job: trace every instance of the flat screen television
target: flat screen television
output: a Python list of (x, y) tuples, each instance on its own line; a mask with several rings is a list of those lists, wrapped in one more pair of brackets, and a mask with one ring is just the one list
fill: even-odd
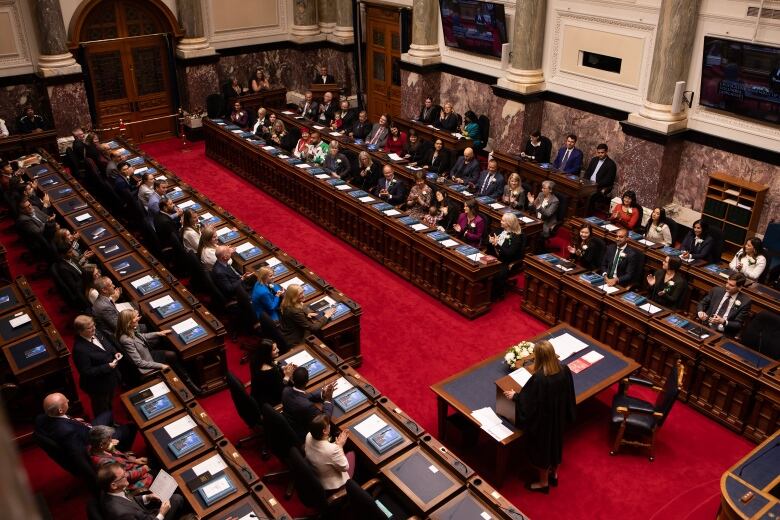
[(704, 44), (701, 86), (701, 105), (729, 112), (742, 116), (773, 123), (780, 123), (780, 47), (776, 47), (707, 36), (704, 40)]
[(507, 38), (506, 21), (503, 4), (471, 0), (440, 0), (440, 4), (443, 32), (446, 46), (462, 50), (501, 58), (502, 44), (509, 42)]

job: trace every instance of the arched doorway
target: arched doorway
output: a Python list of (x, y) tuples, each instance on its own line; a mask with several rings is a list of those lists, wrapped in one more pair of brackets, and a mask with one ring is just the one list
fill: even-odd
[[(115, 128), (121, 120), (126, 123), (126, 135), (138, 143), (170, 137), (176, 132), (175, 118), (167, 117), (176, 112), (176, 78), (172, 67), (174, 38), (183, 34), (171, 12), (158, 0), (85, 0), (75, 12), (70, 25), (71, 48), (79, 58), (85, 72), (88, 96), (97, 128)], [(118, 132), (109, 130), (100, 135), (107, 139)]]

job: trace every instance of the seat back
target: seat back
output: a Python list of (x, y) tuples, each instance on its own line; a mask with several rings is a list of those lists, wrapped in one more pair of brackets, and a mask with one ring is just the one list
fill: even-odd
[(71, 474), (83, 480), (93, 489), (96, 487), (96, 473), (88, 458), (86, 450), (79, 454), (71, 453), (67, 450), (63, 449), (58, 443), (37, 429), (33, 431), (33, 441), (57, 464)]
[(325, 490), (310, 463), (306, 460), (301, 452), (297, 447), (294, 446), (289, 449), (288, 456), (288, 467), (293, 477), (295, 484), (295, 488), (302, 503), (308, 507), (321, 511), (327, 507), (327, 498)]
[(377, 505), (375, 499), (356, 482), (350, 478), (346, 484), (346, 491), (349, 502), (350, 508), (356, 518), (371, 520), (387, 520), (387, 516)]
[(220, 117), (224, 114), (225, 110), (224, 106), (225, 102), (223, 95), (218, 93), (210, 94), (206, 99), (206, 103), (207, 113), (209, 118), (216, 118)]
[(480, 130), (480, 137), (483, 144), (483, 147), (487, 144), (489, 136), (490, 126), (490, 121), (488, 117), (483, 114), (478, 117), (478, 123)]
[(658, 395), (654, 407), (654, 411), (663, 414), (656, 420), (659, 427), (663, 424), (677, 398), (684, 375), (684, 367), (679, 359), (678, 359), (669, 374), (662, 390)]
[(669, 227), (672, 240), (672, 246), (678, 243), (684, 238), (681, 234), (681, 226), (675, 221), (667, 216), (666, 222)]
[(714, 225), (710, 225), (708, 232), (712, 239), (713, 243), (709, 260), (714, 263), (719, 263), (721, 260), (722, 253), (724, 245), (724, 242), (722, 230), (718, 228)]
[(243, 384), (232, 372), (227, 371), (227, 384), (235, 407), (238, 414), (247, 426), (253, 429), (262, 425), (262, 415), (259, 407), (254, 398), (246, 392)]
[(756, 314), (747, 326), (742, 334), (741, 338), (741, 342), (757, 351), (774, 359), (780, 359), (780, 316), (770, 311), (765, 310)]
[(768, 264), (765, 270), (767, 272), (771, 271), (776, 265), (780, 265), (780, 222), (770, 222), (767, 226), (762, 242), (766, 252)]
[(638, 211), (639, 217), (636, 226), (631, 230), (637, 232), (642, 233), (643, 229), (644, 209), (641, 205), (637, 203), (636, 210)]
[(268, 403), (264, 403), (261, 408), (263, 426), (268, 447), (271, 452), (282, 461), (286, 461), (291, 447), (297, 446), (299, 441), (296, 433), (285, 418), (270, 405)]
[(86, 514), (87, 520), (104, 520), (105, 518), (103, 511), (101, 506), (99, 497), (93, 497), (87, 501), (86, 508)]

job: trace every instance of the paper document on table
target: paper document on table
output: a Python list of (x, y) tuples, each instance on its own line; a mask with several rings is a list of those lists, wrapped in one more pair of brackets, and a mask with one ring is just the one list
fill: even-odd
[(376, 414), (372, 414), (371, 416), (354, 426), (354, 428), (359, 434), (365, 438), (370, 438), (375, 433), (385, 427), (388, 424)]
[(75, 220), (78, 222), (82, 222), (92, 217), (90, 213), (84, 213), (75, 217)]
[(489, 426), (482, 426), (480, 427), (496, 440), (500, 442), (506, 438), (512, 435), (513, 431), (501, 423), (500, 423)]
[(297, 277), (294, 277), (290, 279), (280, 283), (280, 286), (286, 290), (290, 287), (288, 286), (295, 284), (300, 285), (304, 285), (304, 283), (301, 279)]
[(348, 184), (340, 184), (342, 185), (337, 185), (336, 188), (337, 190), (342, 191), (350, 190), (354, 189), (353, 187)]
[(400, 211), (399, 211), (395, 209), (391, 209), (383, 212), (385, 215), (390, 216), (395, 216), (401, 214)]
[(161, 502), (169, 501), (178, 486), (175, 479), (165, 471), (161, 469), (155, 478), (149, 489), (150, 492), (157, 496)]
[(448, 248), (451, 247), (459, 245), (459, 242), (456, 241), (452, 239), (447, 239), (440, 242), (443, 246)]
[(289, 357), (285, 360), (287, 364), (292, 364), (297, 366), (301, 366), (306, 363), (307, 363), (313, 359), (312, 355), (305, 349)]
[(531, 218), (526, 216), (519, 217), (522, 222), (527, 224), (530, 223), (534, 222), (534, 219)]
[(663, 309), (662, 308), (655, 306), (648, 302), (643, 305), (639, 306), (639, 308), (651, 314), (654, 314), (661, 311)]
[(170, 388), (168, 386), (165, 382), (159, 382), (145, 390), (148, 391), (152, 394), (145, 400), (147, 401), (151, 400), (166, 394), (170, 392)]
[(231, 230), (231, 228), (226, 226), (227, 227), (223, 227), (217, 230), (215, 233), (216, 236), (219, 237), (230, 232)]
[(323, 173), (315, 175), (316, 178), (321, 180), (330, 179), (331, 177), (332, 176), (326, 173)]
[(134, 308), (131, 303), (127, 302), (122, 302), (120, 303), (116, 303), (115, 305), (116, 309), (120, 312), (124, 310), (134, 310)]
[(207, 472), (209, 472), (212, 476), (227, 468), (226, 464), (220, 455), (216, 454), (205, 461), (192, 467), (192, 470), (197, 477)]
[(250, 250), (255, 246), (250, 242), (246, 242), (236, 247), (235, 252), (239, 254)]
[(618, 226), (611, 224), (608, 223), (603, 226), (607, 231), (613, 232), (621, 228)]
[(312, 167), (312, 166), (306, 163), (298, 163), (300, 164), (296, 164), (295, 166), (301, 169), (307, 169)]
[(281, 113), (287, 115), (295, 115), (295, 113), (291, 111), (286, 110), (281, 112)]
[(598, 352), (594, 350), (590, 352), (581, 357), (581, 358), (591, 364), (593, 364), (599, 361), (604, 358), (604, 356)]
[(18, 327), (31, 321), (31, 317), (25, 313), (9, 320), (9, 325), (13, 328)]
[(549, 340), (560, 360), (564, 360), (573, 354), (587, 347), (587, 344), (568, 333), (565, 333)]
[(399, 161), (404, 159), (395, 153), (388, 153), (388, 158), (394, 161)]
[(619, 290), (619, 287), (614, 286), (610, 286), (606, 284), (602, 284), (602, 285), (596, 287), (601, 290), (609, 294), (613, 293)]
[(334, 132), (330, 132), (330, 135), (333, 136), (342, 136), (344, 135), (343, 132), (339, 132), (338, 131)]
[(152, 281), (152, 277), (149, 275), (147, 275), (143, 277), (131, 282), (132, 286), (137, 289), (142, 286)]
[(326, 127), (319, 125), (313, 125), (313, 128), (318, 130), (322, 130)]
[(169, 437), (172, 439), (182, 434), (195, 428), (197, 425), (194, 421), (191, 416), (187, 415), (164, 427), (165, 430)]
[(169, 295), (163, 297), (149, 302), (152, 309), (156, 309), (163, 306), (168, 305), (175, 300)]
[(171, 328), (176, 334), (180, 335), (198, 326), (197, 322), (193, 318), (189, 318), (186, 320), (171, 326)]
[(361, 197), (358, 199), (360, 202), (367, 203), (373, 202), (375, 200), (373, 197), (369, 196), (363, 196), (365, 197)]
[(208, 498), (214, 497), (226, 490), (230, 487), (230, 482), (225, 478), (221, 478), (208, 483), (201, 488), (204, 495)]
[(269, 267), (273, 267), (281, 263), (281, 262), (282, 261), (275, 257), (271, 257), (264, 261)]
[(411, 227), (413, 230), (418, 231), (423, 230), (428, 228), (429, 227), (424, 224), (420, 223), (415, 223), (417, 224), (413, 224)]
[(333, 398), (337, 397), (342, 394), (354, 387), (345, 377), (342, 377), (337, 380), (333, 393)]
[(484, 427), (487, 426), (492, 426), (497, 424), (501, 424), (501, 419), (491, 407), (486, 407), (472, 411), (471, 416), (476, 420)]
[(649, 246), (654, 246), (655, 244), (655, 242), (650, 241), (646, 239), (642, 239), (638, 240), (638, 242), (644, 245)]
[(490, 207), (494, 209), (501, 209), (505, 207), (506, 206), (498, 202), (490, 204)]
[(524, 387), (532, 375), (525, 367), (522, 367), (510, 373), (510, 377), (522, 387)]

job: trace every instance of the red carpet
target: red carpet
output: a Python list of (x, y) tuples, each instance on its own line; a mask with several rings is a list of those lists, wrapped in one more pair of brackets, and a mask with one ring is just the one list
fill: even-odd
[[(203, 142), (194, 144), (190, 153), (180, 153), (180, 141), (171, 140), (143, 147), (156, 159), (363, 306), (362, 329), (363, 366), (358, 371), (432, 433), (436, 433), (436, 400), (428, 386), (521, 339), (534, 335), (546, 327), (519, 309), (520, 297), (512, 293), (486, 316), (470, 322), (306, 219), (205, 157)], [(559, 487), (548, 496), (526, 492), (521, 486), (527, 470), (518, 453), (515, 472), (500, 491), (532, 518), (680, 518), (701, 519), (714, 517), (719, 501), (719, 480), (721, 473), (754, 445), (680, 403), (659, 435), (655, 463), (640, 455), (609, 456), (609, 405), (614, 389), (610, 389), (578, 409), (578, 422), (567, 438)], [(36, 447), (23, 450), (23, 459), (34, 490), (44, 495), (56, 518), (83, 518), (83, 497), (64, 500), (63, 494), (76, 482), (55, 466)], [(246, 433), (225, 390), (201, 402), (227, 436), (234, 441)], [(71, 336), (67, 323), (72, 317), (58, 315), (59, 299), (45, 297), (48, 280), (33, 285), (63, 335)], [(486, 444), (461, 455), (490, 481), (490, 468), (485, 467), (493, 457)], [(0, 228), (0, 241), (8, 247), (13, 274), (20, 274), (19, 249), (9, 225)], [(238, 365), (239, 352), (234, 344), (229, 344), (229, 368), (246, 381), (247, 367)], [(269, 470), (253, 448), (243, 448), (242, 453), (259, 474)], [(295, 500), (284, 504), (292, 514), (304, 511)]]

